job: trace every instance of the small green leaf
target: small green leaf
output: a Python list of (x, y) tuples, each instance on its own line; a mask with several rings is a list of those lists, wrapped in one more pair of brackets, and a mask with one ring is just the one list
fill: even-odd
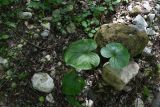
[(74, 71), (67, 73), (66, 73), (63, 78), (62, 81), (62, 90), (65, 95), (71, 95), (76, 96), (77, 95), (81, 92), (85, 85), (85, 82), (83, 78), (79, 77), (76, 73), (77, 72), (72, 72)]
[(94, 67), (98, 66), (100, 62), (100, 58), (99, 58), (98, 54), (97, 54), (91, 51), (94, 51), (97, 47), (97, 45), (95, 41), (91, 39), (85, 39), (83, 40), (79, 40), (75, 42), (72, 43), (66, 51), (64, 55), (65, 62), (69, 65), (77, 69), (82, 70), (88, 70), (92, 68), (93, 67)]
[(5, 40), (9, 38), (9, 35), (7, 35), (3, 34), (5, 35), (0, 35), (0, 40)]
[(104, 46), (101, 50), (101, 54), (103, 57), (110, 58), (109, 62), (112, 67), (115, 68), (119, 69), (124, 67), (129, 63), (130, 55), (128, 51), (124, 46), (123, 48), (123, 45), (119, 43), (109, 43), (111, 44), (107, 44), (105, 48)]
[(86, 21), (83, 21), (82, 24), (83, 27), (87, 28), (88, 25)]
[(44, 102), (45, 100), (46, 99), (42, 96), (40, 96), (39, 99), (40, 102)]

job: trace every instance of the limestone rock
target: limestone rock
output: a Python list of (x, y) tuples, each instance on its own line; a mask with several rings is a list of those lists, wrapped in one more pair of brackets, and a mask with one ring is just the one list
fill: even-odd
[(133, 24), (136, 25), (139, 31), (145, 31), (148, 26), (147, 22), (145, 20), (141, 15), (137, 15), (135, 18), (134, 20), (133, 18)]
[(28, 19), (32, 18), (32, 13), (30, 12), (20, 12), (19, 14), (19, 18), (22, 19)]
[(108, 64), (105, 64), (103, 67), (102, 76), (104, 80), (105, 81), (116, 89), (118, 90), (122, 90), (124, 87), (132, 78), (136, 76), (139, 70), (139, 67), (137, 63), (133, 61), (131, 61), (127, 66), (121, 69), (117, 69), (113, 68)]
[(4, 67), (8, 67), (8, 60), (1, 57), (0, 58), (0, 65), (1, 63)]
[(49, 103), (54, 103), (55, 102), (53, 97), (51, 93), (46, 96), (46, 101), (51, 102)]
[(43, 92), (48, 93), (52, 91), (54, 87), (54, 82), (52, 78), (46, 73), (35, 73), (32, 78), (31, 80), (32, 82), (33, 88), (39, 91)]
[(134, 107), (144, 107), (144, 103), (142, 99), (140, 98), (136, 98), (134, 104), (135, 102)]
[(44, 30), (41, 34), (41, 36), (45, 38), (46, 36), (47, 38), (49, 34), (49, 30)]
[(135, 56), (141, 53), (147, 44), (148, 42), (148, 37), (146, 33), (144, 32), (137, 31), (134, 27), (129, 26), (122, 23), (121, 24), (119, 23), (116, 23), (112, 24), (106, 24), (102, 25), (95, 35), (95, 39), (99, 47), (100, 48), (104, 47), (107, 43), (113, 42), (117, 42), (122, 43), (127, 49), (128, 47), (128, 49), (131, 54), (131, 56)]

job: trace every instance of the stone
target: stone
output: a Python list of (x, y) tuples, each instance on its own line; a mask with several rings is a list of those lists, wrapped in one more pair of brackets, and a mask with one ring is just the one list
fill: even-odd
[(4, 67), (8, 67), (8, 60), (1, 57), (0, 58), (0, 65), (1, 63)]
[(94, 38), (97, 43), (98, 47), (98, 49), (99, 49), (103, 47), (108, 43), (113, 42), (117, 42), (122, 43), (127, 49), (128, 47), (128, 49), (131, 54), (131, 56), (135, 56), (141, 53), (147, 44), (149, 39), (148, 38), (147, 34), (144, 32), (137, 31), (134, 27), (126, 25), (122, 23), (120, 24), (121, 23), (117, 23), (115, 24), (106, 24), (102, 25), (95, 35), (95, 37)]
[(138, 15), (134, 18), (136, 19), (132, 19), (134, 20), (132, 21), (134, 25), (136, 25), (139, 30), (142, 31), (144, 30), (145, 31), (148, 26), (147, 22), (145, 20), (141, 15)]
[(33, 88), (41, 92), (49, 93), (53, 90), (54, 86), (54, 82), (52, 78), (46, 73), (35, 73), (32, 78), (32, 80), (31, 78)]
[(142, 7), (138, 5), (135, 6), (131, 7), (130, 6), (129, 12), (131, 16), (134, 16), (139, 14), (142, 13)]
[(46, 97), (46, 101), (51, 102), (49, 103), (54, 103), (55, 102), (53, 97), (51, 93), (49, 93)]
[(121, 69), (117, 69), (113, 68), (108, 64), (105, 64), (103, 67), (102, 72), (102, 76), (105, 82), (106, 82), (112, 86), (116, 89), (118, 90), (122, 90), (131, 79), (136, 76), (139, 70), (139, 66), (136, 62), (132, 61), (127, 65), (127, 66)]
[(155, 14), (151, 14), (151, 13), (148, 15), (150, 22), (153, 22), (155, 17)]
[(41, 26), (45, 29), (50, 30), (50, 28), (51, 24), (48, 22), (45, 22), (41, 23)]
[(142, 99), (140, 98), (136, 98), (134, 103), (134, 107), (144, 107), (144, 103)]
[(152, 9), (152, 8), (149, 3), (148, 1), (143, 1), (142, 6), (143, 6), (145, 10), (144, 9), (144, 13), (149, 13)]
[(160, 93), (159, 91), (156, 95), (156, 96), (153, 100), (151, 107), (160, 107)]
[(19, 14), (19, 18), (22, 19), (31, 19), (32, 17), (32, 13), (30, 12), (20, 12)]
[(49, 30), (44, 30), (41, 34), (42, 37), (48, 37), (49, 33)]
[(157, 33), (151, 28), (147, 28), (146, 31), (147, 34), (151, 36), (153, 36)]
[(151, 47), (144, 47), (146, 48), (142, 51), (147, 55), (151, 55), (152, 49)]

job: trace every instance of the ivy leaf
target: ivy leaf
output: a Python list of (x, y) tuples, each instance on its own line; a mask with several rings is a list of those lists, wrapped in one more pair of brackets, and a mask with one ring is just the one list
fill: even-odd
[(130, 55), (128, 51), (122, 44), (118, 43), (109, 43), (111, 44), (107, 44), (105, 48), (104, 46), (101, 50), (101, 54), (103, 57), (110, 58), (109, 62), (112, 67), (115, 68), (119, 69), (124, 67), (129, 63)]
[(77, 95), (81, 92), (85, 85), (85, 82), (83, 78), (79, 77), (76, 73), (77, 72), (72, 72), (74, 71), (67, 73), (66, 73), (63, 78), (62, 81), (62, 90), (65, 95), (71, 95), (76, 96)]
[(97, 48), (97, 45), (95, 41), (91, 39), (85, 39), (83, 40), (79, 40), (75, 42), (72, 43), (66, 51), (64, 55), (65, 62), (69, 65), (77, 69), (84, 70), (88, 70), (92, 68), (93, 67), (94, 67), (98, 66), (100, 62), (100, 58), (99, 58), (98, 54), (97, 54), (93, 52), (91, 52)]

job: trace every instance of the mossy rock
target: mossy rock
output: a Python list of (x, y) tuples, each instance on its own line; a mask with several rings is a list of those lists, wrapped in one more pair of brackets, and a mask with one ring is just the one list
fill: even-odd
[(127, 48), (128, 48), (128, 49), (131, 54), (131, 56), (135, 56), (141, 53), (147, 44), (149, 39), (146, 33), (144, 32), (137, 31), (136, 29), (131, 26), (121, 23), (115, 23), (117, 24), (113, 23), (115, 24), (106, 24), (102, 25), (95, 35), (95, 38), (94, 38), (97, 43), (99, 48), (101, 48), (103, 47), (107, 44), (112, 42), (116, 42), (121, 43)]

